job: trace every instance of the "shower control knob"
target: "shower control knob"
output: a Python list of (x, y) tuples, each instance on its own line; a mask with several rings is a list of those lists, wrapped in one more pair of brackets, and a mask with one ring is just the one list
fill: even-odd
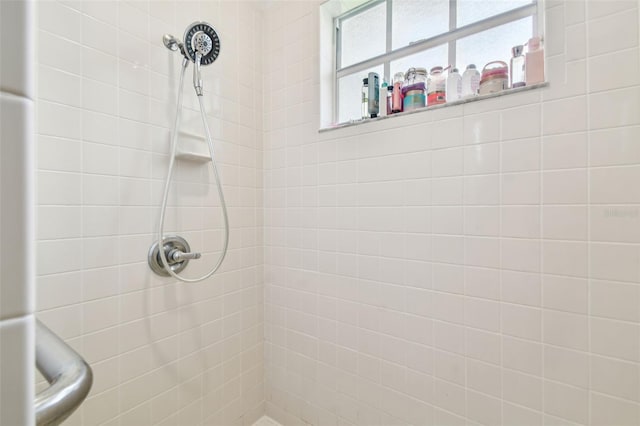
[[(165, 255), (167, 266), (173, 273), (178, 273), (185, 269), (190, 260), (199, 259), (202, 254), (195, 252), (191, 252), (189, 244), (184, 238), (177, 236), (168, 236), (163, 238), (163, 250)], [(159, 249), (158, 241), (151, 245), (148, 255), (148, 263), (153, 272), (162, 276), (170, 276), (166, 269), (165, 264), (162, 260)]]
[(167, 257), (170, 262), (180, 262), (186, 260), (199, 259), (201, 256), (201, 254), (196, 252), (183, 252), (177, 249), (171, 251)]

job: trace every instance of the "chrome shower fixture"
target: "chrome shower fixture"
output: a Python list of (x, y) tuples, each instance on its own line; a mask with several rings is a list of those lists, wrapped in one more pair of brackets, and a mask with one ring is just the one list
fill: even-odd
[(197, 57), (200, 56), (200, 65), (208, 65), (214, 62), (218, 57), (220, 50), (220, 40), (217, 33), (211, 25), (205, 22), (200, 21), (192, 24), (186, 29), (184, 37), (185, 43), (184, 49), (187, 57), (192, 61), (197, 63)]
[(201, 21), (196, 21), (187, 27), (184, 36), (184, 43), (175, 37), (169, 34), (163, 35), (163, 42), (166, 47), (173, 51), (180, 50), (185, 59), (194, 62), (193, 84), (197, 95), (202, 97), (202, 81), (200, 69), (201, 65), (208, 65), (214, 62), (218, 57), (220, 50), (220, 40), (218, 35), (214, 28), (208, 23)]
[(183, 54), (184, 54), (182, 50), (183, 48), (182, 42), (178, 39), (172, 35), (166, 33), (163, 37), (163, 43), (169, 50), (174, 51), (180, 50)]
[(172, 51), (180, 51), (186, 59), (196, 63), (197, 54), (200, 53), (200, 61), (201, 65), (208, 65), (214, 62), (217, 58), (220, 52), (220, 40), (218, 35), (214, 28), (208, 23), (201, 21), (196, 21), (187, 27), (184, 36), (185, 43), (176, 37), (170, 34), (163, 35), (163, 45)]
[[(180, 51), (184, 58), (182, 63), (179, 81), (175, 120), (171, 135), (171, 152), (161, 205), (158, 226), (158, 239), (151, 247), (148, 254), (148, 264), (157, 275), (170, 276), (183, 282), (195, 283), (207, 279), (217, 272), (221, 266), (227, 253), (229, 242), (229, 219), (222, 185), (217, 168), (214, 143), (207, 120), (203, 97), (202, 82), (200, 71), (201, 65), (209, 65), (217, 59), (220, 51), (220, 40), (212, 26), (204, 22), (195, 22), (186, 29), (184, 43), (170, 34), (163, 35), (163, 44), (171, 51)], [(224, 237), (222, 245), (222, 249), (217, 261), (211, 270), (199, 278), (189, 278), (181, 277), (178, 273), (187, 266), (189, 260), (200, 259), (200, 253), (193, 253), (185, 240), (177, 236), (164, 236), (164, 229), (167, 206), (176, 157), (179, 130), (182, 113), (184, 88), (184, 77), (190, 61), (194, 63), (193, 83), (200, 109), (200, 113), (208, 147), (222, 212), (224, 224)]]

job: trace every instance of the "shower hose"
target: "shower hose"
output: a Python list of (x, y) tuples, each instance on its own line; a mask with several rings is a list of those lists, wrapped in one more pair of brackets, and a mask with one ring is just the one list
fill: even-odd
[(173, 129), (171, 136), (171, 151), (168, 171), (165, 183), (164, 190), (160, 212), (158, 232), (158, 241), (159, 253), (162, 264), (167, 272), (173, 277), (183, 282), (192, 283), (198, 282), (206, 279), (212, 276), (220, 267), (226, 255), (229, 241), (229, 225), (227, 209), (222, 186), (217, 167), (213, 142), (209, 127), (206, 119), (206, 115), (202, 96), (197, 96), (199, 102), (200, 112), (208, 146), (222, 211), (224, 222), (224, 231), (225, 229), (222, 251), (215, 266), (206, 274), (197, 278), (185, 278), (180, 276), (173, 271), (169, 265), (165, 251), (163, 239), (166, 210), (173, 173), (177, 148), (178, 137), (177, 137), (180, 124), (184, 90), (183, 85), (185, 72), (189, 62), (186, 58), (183, 61), (180, 76), (178, 91), (176, 114)]

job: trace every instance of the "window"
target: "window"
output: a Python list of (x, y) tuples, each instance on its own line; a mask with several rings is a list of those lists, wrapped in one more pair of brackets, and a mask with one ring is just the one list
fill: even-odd
[(345, 11), (345, 7), (331, 17), (332, 27), (335, 31), (333, 45), (332, 94), (333, 106), (330, 122), (339, 123), (361, 118), (360, 93), (362, 80), (370, 72), (376, 72), (389, 83), (396, 72), (404, 72), (411, 67), (455, 66), (462, 73), (468, 64), (475, 64), (480, 72), (488, 62), (499, 60), (509, 63), (512, 47), (524, 43), (534, 35), (539, 35), (538, 0), (371, 0)]

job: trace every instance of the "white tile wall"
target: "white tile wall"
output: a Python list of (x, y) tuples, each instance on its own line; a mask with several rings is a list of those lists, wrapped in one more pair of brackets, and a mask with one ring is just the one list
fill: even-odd
[[(200, 424), (250, 425), (264, 413), (263, 371), (262, 108), (260, 39), (263, 13), (251, 3), (230, 1), (38, 1), (37, 58), (38, 227), (37, 316), (89, 360), (96, 378), (88, 399), (66, 423), (139, 425)], [(156, 238), (158, 210), (168, 163), (169, 134), (175, 110), (176, 88), (181, 58), (165, 49), (160, 39), (165, 32), (181, 37), (187, 25), (197, 20), (209, 21), (219, 32), (222, 42), (221, 58), (203, 70), (208, 118), (214, 135), (231, 223), (230, 249), (221, 272), (203, 283), (183, 284), (155, 276), (145, 263), (149, 247)], [(221, 246), (222, 222), (212, 173), (200, 163), (179, 162), (165, 229), (186, 237), (194, 250), (205, 252), (202, 261), (192, 262), (184, 275), (195, 276), (210, 269)], [(186, 78), (183, 130), (200, 134), (202, 130), (189, 69)]]
[(282, 424), (417, 424), (532, 424), (634, 425), (640, 423), (640, 286), (638, 126), (640, 120), (639, 1), (566, 0), (545, 2), (548, 88), (324, 133), (317, 133), (320, 107), (314, 98), (319, 91), (318, 2), (278, 2), (266, 12), (264, 37), (265, 293), (265, 348), (267, 413)]

